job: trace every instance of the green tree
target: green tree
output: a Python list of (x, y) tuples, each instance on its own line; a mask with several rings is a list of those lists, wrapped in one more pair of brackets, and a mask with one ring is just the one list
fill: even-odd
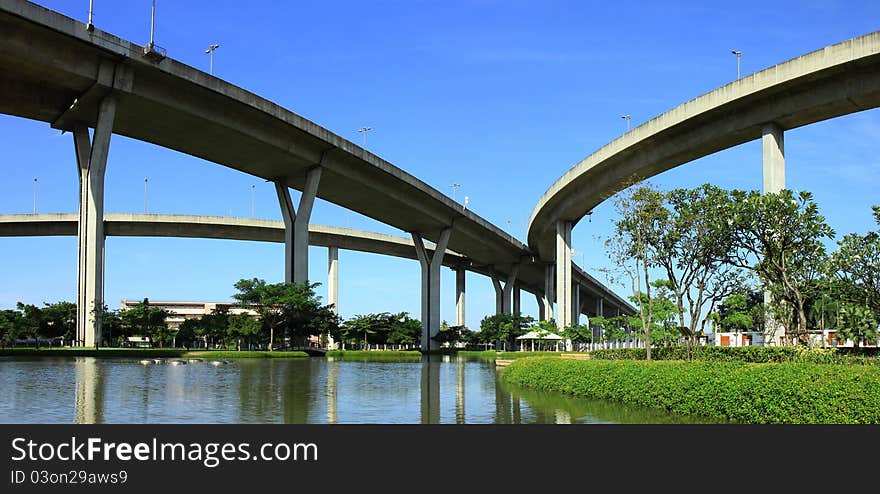
[[(830, 266), (833, 275), (842, 282), (843, 291), (841, 295), (851, 302), (860, 303), (870, 308), (876, 313), (880, 313), (880, 230), (868, 232), (865, 236), (853, 233), (845, 236), (838, 243), (838, 248), (831, 256)], [(873, 206), (875, 220), (880, 224), (880, 206)]]
[(241, 344), (242, 340), (249, 342), (256, 338), (258, 338), (262, 330), (262, 324), (258, 319), (246, 313), (229, 315), (228, 320), (228, 331), (229, 337), (235, 341), (237, 349), (241, 350)]
[(49, 338), (54, 338), (59, 337), (66, 341), (72, 341), (75, 336), (77, 320), (77, 308), (75, 303), (63, 301), (60, 301), (52, 304), (44, 303), (45, 307), (42, 310), (45, 327), (43, 335)]
[(340, 320), (329, 305), (322, 305), (314, 290), (320, 283), (286, 283), (268, 284), (263, 280), (255, 278), (241, 280), (234, 285), (238, 292), (232, 296), (239, 301), (238, 305), (253, 310), (258, 313), (263, 324), (269, 331), (268, 350), (274, 350), (276, 333), (281, 333), (282, 337), (289, 338), (292, 343), (303, 340), (308, 336), (334, 332)]
[(841, 307), (839, 312), (838, 333), (842, 335), (844, 340), (848, 339), (853, 341), (857, 349), (862, 342), (869, 342), (876, 343), (878, 338), (877, 326), (878, 328), (877, 316), (871, 308), (863, 305), (845, 302)]
[(174, 335), (168, 328), (167, 319), (171, 313), (160, 307), (151, 306), (148, 299), (145, 298), (143, 302), (135, 304), (123, 311), (119, 311), (119, 317), (122, 325), (129, 333), (149, 337), (152, 343), (161, 346), (166, 346), (171, 342)]
[(633, 296), (640, 297), (644, 294), (648, 302), (639, 305), (638, 320), (646, 339), (647, 359), (651, 359), (650, 337), (653, 320), (653, 306), (650, 302), (652, 294), (649, 279), (649, 270), (659, 265), (656, 248), (663, 233), (669, 212), (663, 205), (664, 195), (649, 184), (630, 187), (617, 195), (614, 204), (619, 218), (616, 222), (613, 236), (605, 242), (606, 250), (611, 261), (616, 265), (617, 273), (628, 279)]
[(816, 282), (822, 275), (827, 259), (826, 251), (821, 240), (833, 238), (834, 232), (819, 213), (819, 209), (809, 192), (792, 193), (789, 189), (776, 193), (761, 194), (757, 191), (746, 191), (733, 190), (727, 206), (728, 210), (724, 213), (731, 223), (731, 251), (726, 261), (737, 267), (754, 270), (765, 288), (772, 296), (774, 318), (784, 326), (786, 334), (795, 336), (801, 341), (807, 342), (808, 321), (806, 309), (808, 301), (815, 293)]
[(484, 317), (481, 322), (481, 328), (480, 332), (484, 341), (500, 341), (504, 350), (515, 345), (515, 339), (520, 336), (526, 333), (534, 320), (531, 316), (524, 316), (519, 313), (512, 314), (497, 314)]
[(39, 349), (39, 338), (44, 322), (44, 317), (41, 309), (34, 305), (17, 302), (17, 309), (22, 313), (21, 326), (21, 334), (29, 336), (34, 340), (35, 347)]
[(21, 311), (10, 309), (0, 310), (0, 345), (4, 346), (10, 343), (15, 346), (16, 340), (19, 339), (23, 331), (24, 325), (23, 315)]

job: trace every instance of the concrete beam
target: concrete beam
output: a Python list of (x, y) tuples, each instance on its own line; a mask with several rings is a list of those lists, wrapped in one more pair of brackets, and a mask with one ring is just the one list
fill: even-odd
[(88, 347), (98, 347), (101, 343), (101, 314), (104, 304), (103, 294), (104, 272), (104, 180), (109, 149), (117, 105), (114, 95), (108, 95), (100, 103), (95, 130), (90, 140), (87, 126), (80, 124), (75, 125), (73, 132), (76, 158), (78, 163), (80, 188), (79, 201), (78, 244), (77, 321), (76, 344)]
[(280, 180), (274, 182), (280, 206), (285, 227), (285, 283), (303, 283), (308, 281), (308, 244), (309, 234), (308, 225), (321, 176), (322, 166), (315, 166), (307, 171), (306, 184), (302, 191), (298, 210), (294, 208), (288, 187)]
[(432, 338), (439, 332), (440, 326), (440, 269), (445, 251), (448, 244), (452, 229), (446, 227), (441, 233), (433, 255), (429, 255), (421, 235), (415, 232), (411, 232), (417, 255), (421, 268), (421, 307), (422, 325), (421, 350), (426, 351), (439, 349), (440, 344)]

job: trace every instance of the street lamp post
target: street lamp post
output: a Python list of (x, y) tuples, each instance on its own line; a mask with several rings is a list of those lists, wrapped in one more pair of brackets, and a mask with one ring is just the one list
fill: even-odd
[(208, 48), (205, 51), (206, 54), (209, 54), (209, 74), (213, 75), (213, 53), (216, 49), (220, 47), (220, 45), (218, 44), (210, 44)]
[(367, 132), (372, 130), (372, 128), (370, 127), (366, 127), (366, 126), (359, 129), (358, 128), (358, 132), (363, 134), (363, 146), (366, 147), (366, 140)]
[(33, 214), (37, 214), (37, 185), (38, 181), (37, 177), (34, 177), (33, 198)]
[(460, 184), (458, 183), (453, 183), (449, 186), (452, 187), (453, 191), (452, 197), (455, 202), (456, 196), (457, 189), (460, 187)]
[(254, 218), (255, 214), (254, 209), (254, 204), (255, 186), (253, 183), (251, 186), (251, 218)]
[(147, 189), (148, 179), (146, 176), (144, 179), (144, 214), (147, 214)]
[(631, 131), (630, 130), (630, 126), (631, 116), (629, 114), (623, 115), (620, 117), (626, 121), (627, 128), (627, 132)]
[(741, 59), (742, 52), (738, 50), (732, 50), (731, 53), (735, 55), (737, 59), (737, 79), (740, 79), (741, 75), (740, 63)]

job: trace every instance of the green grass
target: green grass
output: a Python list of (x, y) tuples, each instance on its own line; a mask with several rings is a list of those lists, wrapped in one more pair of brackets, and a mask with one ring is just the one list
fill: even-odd
[[(880, 364), (876, 348), (859, 349), (813, 348), (789, 346), (781, 347), (749, 346), (743, 347), (699, 346), (690, 348), (690, 359), (688, 349), (682, 346), (652, 348), (652, 360), (690, 360), (760, 363), (786, 363), (843, 364), (875, 365)], [(605, 360), (646, 360), (646, 350), (642, 348), (626, 348), (622, 349), (602, 349), (588, 352), (592, 359)]]
[(233, 351), (193, 350), (166, 348), (148, 348), (142, 349), (118, 348), (87, 349), (81, 348), (8, 348), (0, 350), (0, 356), (38, 356), (115, 358), (119, 357), (132, 358), (173, 358), (177, 357), (217, 359), (254, 358), (306, 358), (310, 356), (304, 352), (296, 351), (289, 352), (281, 351), (272, 352), (264, 351)]
[(515, 361), (501, 372), (502, 379), (509, 383), (539, 390), (560, 392), (593, 399), (611, 400), (662, 409), (684, 415), (698, 415), (742, 423), (836, 424), (841, 423), (880, 424), (880, 368), (873, 366), (797, 363), (760, 363), (701, 361), (572, 360), (553, 358), (535, 358)]

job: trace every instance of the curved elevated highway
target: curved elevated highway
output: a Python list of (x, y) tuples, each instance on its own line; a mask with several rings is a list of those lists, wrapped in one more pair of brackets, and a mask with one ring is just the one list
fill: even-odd
[[(542, 261), (556, 261), (565, 267), (571, 256), (571, 229), (581, 218), (606, 199), (633, 183), (699, 158), (759, 138), (763, 139), (764, 191), (775, 192), (784, 188), (784, 131), (828, 119), (880, 106), (880, 32), (875, 32), (812, 52), (742, 78), (696, 98), (660, 115), (607, 144), (575, 165), (554, 183), (541, 198), (531, 216), (528, 229), (528, 244)], [(571, 278), (566, 269), (556, 269), (556, 283), (560, 301), (569, 300), (563, 292)]]
[[(423, 336), (433, 336), (439, 329), (439, 270), (446, 247), (458, 253), (474, 265), (500, 273), (509, 281), (502, 292), (509, 308), (512, 287), (518, 279), (540, 278), (545, 268), (524, 244), (428, 185), (377, 156), (290, 111), (234, 85), (164, 56), (151, 46), (143, 47), (24, 0), (0, 0), (0, 112), (49, 123), (53, 128), (72, 132), (80, 182), (77, 341), (89, 347), (100, 341), (100, 322), (89, 309), (102, 303), (102, 274), (104, 181), (111, 135), (119, 134), (185, 153), (274, 182), (285, 223), (285, 280), (300, 282), (308, 279), (308, 223), (315, 196), (411, 233), (422, 270), (422, 310)], [(423, 238), (441, 245), (437, 259), (425, 252)], [(297, 208), (292, 201), (289, 187), (303, 191)]]

